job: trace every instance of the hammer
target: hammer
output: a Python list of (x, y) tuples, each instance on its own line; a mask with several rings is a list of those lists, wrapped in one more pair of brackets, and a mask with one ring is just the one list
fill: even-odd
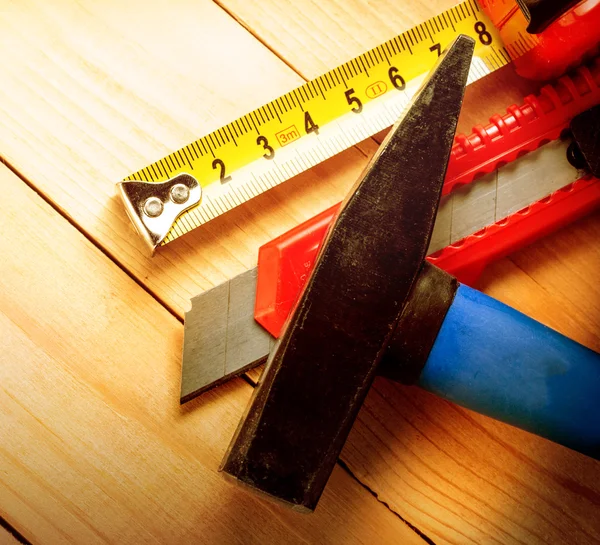
[[(270, 357), (247, 410), (233, 438), (221, 469), (242, 483), (303, 511), (314, 511), (354, 421), (377, 372), (403, 382), (420, 384), (440, 395), (535, 432), (593, 456), (600, 453), (600, 356), (588, 349), (496, 301), (459, 283), (451, 276), (424, 261), (431, 236), (473, 52), (474, 40), (461, 34), (441, 57), (402, 118), (396, 123), (342, 205), (325, 239), (311, 274)], [(538, 383), (528, 391), (528, 379), (544, 376), (544, 392)]]

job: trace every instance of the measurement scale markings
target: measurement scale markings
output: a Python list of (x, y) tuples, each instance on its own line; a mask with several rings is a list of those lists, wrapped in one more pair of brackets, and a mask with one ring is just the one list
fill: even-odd
[(305, 104), (310, 101), (309, 91), (310, 91), (306, 84), (299, 88), (300, 92), (300, 95), (302, 99), (304, 104)]
[[(419, 79), (435, 61), (436, 56), (458, 32), (467, 33), (477, 40), (476, 53), (477, 60), (472, 67), (472, 78), (478, 78), (508, 63), (510, 53), (526, 51), (535, 41), (521, 36), (513, 43), (504, 45), (499, 42), (498, 33), (473, 0), (465, 0), (460, 4), (417, 25), (237, 119), (198, 139), (129, 176), (127, 180), (143, 179), (154, 182), (163, 181), (182, 171), (194, 173), (204, 189), (204, 199), (197, 208), (201, 210), (214, 201), (214, 206), (227, 209), (252, 198), (266, 187), (279, 183), (303, 170), (302, 166), (317, 164), (390, 125), (402, 111), (416, 90)], [(204, 222), (206, 216), (213, 216), (214, 210), (209, 214), (192, 209), (186, 213), (180, 227), (170, 233), (166, 240), (177, 238), (179, 232), (189, 230), (190, 225)], [(288, 144), (296, 148), (298, 160), (290, 160), (287, 151), (280, 155)]]
[(163, 159), (162, 159), (155, 163), (154, 163), (159, 171), (161, 175), (161, 176), (166, 178), (168, 177), (168, 173), (163, 162)]
[(420, 25), (418, 23), (416, 26), (411, 29), (411, 30), (413, 34), (413, 38), (416, 44), (418, 45), (422, 40), (421, 34), (419, 29)]
[(448, 22), (450, 25), (454, 33), (456, 32), (455, 28), (454, 23), (449, 15), (447, 16), (445, 12), (443, 15), (444, 22), (445, 20), (448, 27)]
[(161, 173), (163, 177), (168, 177), (168, 173), (164, 163), (163, 158), (156, 163), (157, 167)]
[(453, 19), (455, 24), (459, 24), (459, 18), (458, 18), (456, 10), (453, 7), (449, 12)]
[(470, 5), (470, 1), (465, 4), (465, 9), (467, 16), (468, 17), (473, 16), (472, 6)]
[(168, 155), (167, 155), (165, 159), (165, 163), (167, 166), (167, 167), (169, 174), (172, 174), (176, 169), (176, 167), (175, 167), (170, 154)]

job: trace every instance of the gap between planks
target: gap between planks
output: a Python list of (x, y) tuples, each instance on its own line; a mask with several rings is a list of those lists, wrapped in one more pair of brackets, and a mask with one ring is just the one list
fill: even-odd
[[(4, 165), (30, 189), (36, 193), (43, 201), (80, 233), (97, 249), (162, 306), (180, 322), (184, 322), (181, 316), (147, 286), (143, 283), (132, 273), (106, 248), (81, 226), (77, 223), (59, 206), (47, 195), (41, 191), (16, 168), (0, 155), (0, 163)], [(406, 520), (386, 502), (380, 499), (378, 494), (356, 476), (345, 462), (340, 458), (336, 464), (356, 482), (388, 510), (427, 543), (431, 545), (436, 544), (418, 528)], [(16, 541), (25, 545), (30, 545), (29, 541), (9, 523), (0, 518), (0, 527), (6, 528)], [(257, 382), (248, 373), (244, 373), (240, 377), (253, 388), (257, 387)], [(366, 156), (364, 152), (355, 146), (358, 151)]]
[(29, 180), (13, 165), (0, 154), (0, 163), (6, 167), (58, 214), (80, 233), (97, 249), (111, 261), (117, 265), (121, 270), (179, 321), (183, 324), (183, 318), (164, 300), (147, 286), (123, 264), (89, 232), (81, 225), (80, 225), (48, 195), (39, 189), (33, 182)]
[(7, 521), (0, 515), (0, 545), (14, 545), (18, 544), (27, 545), (31, 545), (31, 542), (28, 540), (16, 529)]
[[(359, 479), (357, 475), (353, 472), (347, 463), (340, 456), (336, 463), (344, 472), (362, 488), (367, 492), (379, 503), (405, 524), (408, 528), (414, 532), (429, 545), (436, 545), (434, 541), (424, 533), (424, 532), (401, 516), (397, 511), (393, 509), (389, 503), (381, 499), (379, 494), (367, 484)], [(262, 370), (259, 374), (256, 369), (250, 371), (250, 373), (254, 370), (257, 377), (256, 381), (248, 374), (243, 374), (242, 377), (248, 384), (254, 388), (257, 386)]]
[[(81, 225), (80, 225), (48, 195), (42, 191), (13, 165), (0, 154), (0, 161), (47, 204), (73, 227), (78, 231), (95, 247), (104, 255), (113, 262), (128, 276), (179, 321), (183, 323), (183, 318), (163, 299), (146, 285), (132, 272), (111, 252)], [(285, 58), (272, 48), (270, 44), (263, 39), (247, 24), (217, 0), (213, 0), (213, 2), (276, 57), (306, 82), (310, 80)], [(402, 517), (385, 502), (381, 500), (375, 492), (364, 483), (358, 479), (345, 462), (340, 459), (337, 464), (354, 480), (362, 487), (366, 489), (373, 497), (407, 525), (412, 530), (429, 544), (435, 543), (421, 531)], [(254, 388), (257, 384), (248, 374), (244, 373), (241, 378)], [(354, 145), (355, 149), (366, 158), (370, 156), (358, 145)], [(14, 529), (15, 534), (11, 530), (11, 534), (21, 536), (23, 543), (29, 543)], [(369, 138), (378, 146), (380, 141), (374, 136)]]

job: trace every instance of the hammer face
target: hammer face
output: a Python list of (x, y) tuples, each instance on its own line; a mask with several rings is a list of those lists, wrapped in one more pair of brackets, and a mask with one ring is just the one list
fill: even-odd
[(224, 471), (250, 486), (304, 509), (312, 510), (316, 505), (374, 377), (376, 369), (424, 259), (437, 209), (473, 51), (473, 40), (462, 35), (452, 44), (422, 87), (406, 114), (394, 127), (344, 203), (324, 243), (313, 271), (279, 342), (273, 351), (247, 412), (235, 435), (222, 467)]

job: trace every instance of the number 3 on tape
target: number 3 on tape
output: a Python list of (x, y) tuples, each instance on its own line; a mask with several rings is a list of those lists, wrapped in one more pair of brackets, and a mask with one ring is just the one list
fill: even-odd
[(528, 37), (519, 37), (519, 43), (503, 44), (496, 29), (474, 0), (464, 0), (452, 8), (416, 26), (253, 111), (131, 175), (117, 185), (133, 223), (152, 251), (282, 182), (392, 125), (415, 93), (423, 77), (432, 67), (443, 50), (459, 33), (474, 37), (477, 43), (469, 81), (474, 81), (511, 62), (508, 50), (526, 52), (536, 43)]

